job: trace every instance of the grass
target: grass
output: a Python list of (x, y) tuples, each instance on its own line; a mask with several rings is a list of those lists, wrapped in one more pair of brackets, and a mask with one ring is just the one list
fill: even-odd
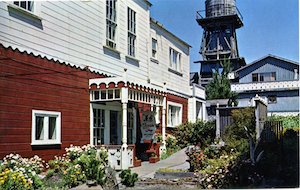
[(187, 170), (179, 169), (164, 168), (160, 168), (156, 171), (158, 172), (169, 173), (178, 173), (187, 172)]

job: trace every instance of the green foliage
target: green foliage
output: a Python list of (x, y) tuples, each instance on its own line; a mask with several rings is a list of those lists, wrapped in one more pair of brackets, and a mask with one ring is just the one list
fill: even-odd
[(176, 138), (170, 135), (168, 135), (166, 139), (166, 151), (161, 154), (160, 159), (162, 160), (167, 158), (176, 152), (180, 150), (180, 148), (177, 144), (177, 142)]
[(129, 187), (133, 187), (135, 183), (138, 179), (138, 174), (134, 173), (131, 173), (131, 170), (129, 169), (125, 170), (121, 170), (123, 171), (119, 174), (119, 176), (121, 179), (121, 183), (126, 186)]
[(299, 130), (300, 123), (300, 119), (299, 115), (297, 116), (274, 116), (268, 117), (268, 120), (271, 121), (282, 121), (283, 123), (283, 127), (289, 129), (294, 129)]
[(227, 126), (225, 131), (224, 138), (225, 142), (230, 145), (231, 144), (235, 145), (236, 142), (230, 142), (232, 141), (241, 140), (243, 141), (248, 138), (244, 127), (247, 127), (251, 135), (255, 136), (255, 116), (254, 109), (249, 107), (248, 108), (238, 109), (232, 111), (233, 124), (231, 126)]
[(187, 146), (188, 145), (199, 145), (202, 147), (206, 146), (212, 143), (215, 137), (215, 123), (213, 122), (204, 122), (200, 120), (199, 120), (195, 123), (191, 123), (189, 122), (181, 125), (177, 127), (177, 132), (176, 130), (175, 135), (177, 140), (177, 144), (182, 148)]
[(237, 104), (237, 94), (231, 91), (230, 85), (230, 81), (228, 78), (228, 74), (230, 73), (231, 69), (231, 65), (230, 60), (226, 60), (222, 62), (221, 63), (221, 67), (222, 65), (223, 69), (222, 73), (219, 73), (218, 71), (213, 74), (213, 79), (206, 87), (206, 93), (207, 97), (205, 97), (209, 100), (216, 99), (230, 99), (229, 103), (227, 104), (231, 105), (232, 101), (236, 106)]

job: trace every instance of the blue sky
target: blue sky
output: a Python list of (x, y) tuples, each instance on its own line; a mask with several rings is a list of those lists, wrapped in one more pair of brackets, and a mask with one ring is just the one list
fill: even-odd
[[(237, 0), (237, 6), (243, 16), (244, 27), (237, 30), (238, 47), (240, 56), (245, 58), (247, 64), (260, 58), (268, 54), (272, 54), (298, 62), (299, 58), (299, 29), (298, 0)], [(190, 54), (191, 64), (191, 71), (195, 71), (199, 72), (200, 65), (192, 62), (202, 59), (199, 52), (203, 29), (197, 24), (195, 19), (196, 11), (200, 10), (204, 10), (205, 0), (149, 0), (152, 4), (151, 11), (151, 16), (162, 24), (170, 31), (180, 38), (189, 43), (192, 47)]]

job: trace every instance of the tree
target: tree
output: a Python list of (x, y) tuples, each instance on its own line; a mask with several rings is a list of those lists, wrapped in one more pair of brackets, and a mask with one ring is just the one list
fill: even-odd
[(228, 74), (230, 73), (231, 69), (231, 65), (230, 60), (223, 60), (225, 61), (221, 62), (220, 63), (223, 69), (221, 73), (219, 73), (218, 69), (213, 75), (213, 80), (206, 86), (206, 90), (207, 100), (220, 99), (229, 99), (228, 103), (230, 106), (233, 102), (235, 106), (236, 104), (237, 106), (237, 94), (231, 91), (230, 85), (230, 81), (228, 78)]

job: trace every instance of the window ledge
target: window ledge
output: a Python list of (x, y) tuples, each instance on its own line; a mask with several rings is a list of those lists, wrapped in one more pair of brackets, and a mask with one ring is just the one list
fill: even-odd
[(151, 61), (155, 63), (159, 64), (159, 61), (158, 60), (154, 58), (150, 58)]
[(183, 75), (183, 74), (177, 71), (170, 68), (167, 70), (172, 73), (182, 77)]
[(141, 61), (132, 56), (128, 55), (124, 56), (128, 59), (130, 59), (134, 61), (139, 63)]
[(36, 146), (51, 145), (60, 145), (63, 143), (59, 142), (32, 142), (31, 144), (32, 146)]
[(19, 7), (20, 6), (17, 6), (13, 4), (8, 4), (8, 9), (10, 9), (14, 11), (16, 11), (27, 16), (40, 21), (43, 19), (39, 16), (38, 16), (32, 12), (29, 11)]
[(118, 50), (115, 49), (105, 45), (102, 47), (105, 49), (107, 49), (116, 53), (121, 54)]

